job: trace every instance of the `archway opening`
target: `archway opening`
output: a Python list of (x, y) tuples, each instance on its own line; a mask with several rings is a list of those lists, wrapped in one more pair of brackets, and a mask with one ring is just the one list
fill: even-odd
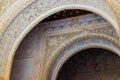
[[(54, 37), (57, 36), (72, 34), (76, 36), (75, 34), (79, 35), (82, 34), (90, 32), (90, 33), (94, 33), (103, 34), (111, 36), (116, 39), (118, 38), (117, 34), (113, 27), (104, 19), (100, 16), (91, 12), (82, 10), (74, 9), (69, 9), (71, 10), (67, 10), (61, 11), (53, 15), (52, 15), (45, 19), (34, 27), (35, 28), (31, 30), (22, 41), (17, 50), (13, 60), (12, 68), (11, 73), (10, 80), (30, 80), (34, 77), (37, 77), (33, 79), (39, 79), (39, 68), (40, 68), (39, 64), (43, 63), (39, 61), (41, 61), (41, 55), (44, 55), (45, 51), (46, 47), (48, 47), (49, 46), (45, 44), (50, 42), (50, 46), (56, 46), (56, 40)], [(68, 40), (61, 40), (62, 43), (58, 45), (60, 45), (66, 42)], [(105, 32), (106, 29), (112, 31), (109, 33)], [(53, 37), (52, 39), (51, 41), (49, 38), (49, 37)], [(92, 30), (93, 27), (95, 27), (95, 30)], [(99, 28), (99, 29), (97, 28), (98, 26)], [(102, 28), (104, 27), (105, 29)], [(68, 38), (70, 37), (65, 37)], [(48, 38), (49, 40), (46, 39)], [(44, 47), (45, 49), (43, 49)], [(92, 26), (89, 26), (90, 25)], [(113, 33), (115, 34), (112, 34)], [(45, 41), (47, 42), (44, 42)], [(35, 74), (36, 73), (38, 74)]]
[(120, 79), (119, 72), (120, 74), (120, 57), (114, 53), (108, 50), (99, 48), (88, 48), (90, 49), (86, 49), (77, 53), (67, 60), (63, 65), (60, 71), (59, 72), (57, 79), (58, 80), (116, 80)]

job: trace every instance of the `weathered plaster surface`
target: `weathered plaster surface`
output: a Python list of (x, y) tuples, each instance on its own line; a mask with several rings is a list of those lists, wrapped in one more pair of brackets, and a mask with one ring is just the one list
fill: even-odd
[[(45, 1), (39, 0), (41, 1), (37, 0), (39, 1), (31, 0), (24, 0), (26, 1), (22, 0), (24, 1), (20, 0), (20, 1), (18, 0), (14, 6), (13, 8), (12, 6), (12, 14), (10, 9), (9, 13), (8, 11), (7, 14), (3, 17), (3, 21), (2, 19), (1, 22), (0, 27), (2, 32), (0, 33), (4, 32), (5, 29), (9, 24), (13, 18), (14, 17), (19, 13), (17, 12), (26, 6), (24, 5), (27, 5), (33, 2), (34, 5), (30, 5), (29, 7), (31, 8), (26, 8), (23, 13), (20, 14), (23, 16), (19, 16), (24, 19), (23, 20), (27, 18), (24, 18), (23, 18), (25, 14), (27, 14), (27, 17), (28, 17), (31, 19), (29, 20), (30, 19), (26, 20), (25, 21), (26, 24), (26, 21), (29, 22), (37, 17), (42, 13), (46, 12), (46, 11), (51, 9), (62, 5), (75, 4), (79, 4), (87, 6), (93, 7), (99, 9), (99, 11), (103, 11), (104, 13), (102, 14), (98, 12), (93, 10), (93, 12), (94, 12), (102, 16), (102, 15), (107, 17), (107, 15), (111, 16), (113, 21), (113, 23), (111, 20), (111, 24), (113, 24), (117, 30), (117, 26), (118, 28), (116, 21), (117, 21), (113, 13), (109, 7), (105, 2), (104, 0), (98, 0), (100, 1), (96, 0), (91, 1), (89, 0), (85, 0), (81, 1), (81, 0), (80, 1), (72, 0), (68, 2), (69, 1), (59, 0), (61, 1), (57, 0), (49, 1), (49, 0), (47, 1), (43, 0)], [(49, 13), (51, 14), (55, 13), (53, 12)], [(62, 8), (65, 9), (65, 6)], [(105, 13), (108, 15), (103, 14)], [(46, 4), (49, 3), (49, 5)], [(85, 9), (87, 10), (88, 10), (90, 9)], [(24, 22), (21, 23), (24, 24)], [(37, 5), (40, 4), (42, 5)], [(108, 21), (110, 20), (109, 18)], [(82, 8), (84, 9), (86, 8)], [(7, 20), (6, 18), (7, 16)], [(36, 13), (33, 13), (34, 12)]]
[[(69, 3), (68, 0), (32, 0), (19, 0), (17, 1), (16, 1), (14, 6), (9, 8), (3, 15), (1, 19), (0, 17), (0, 31), (1, 29), (0, 35), (1, 39), (0, 37), (0, 78), (6, 80), (8, 80), (11, 66), (12, 62), (12, 60), (14, 56), (16, 50), (19, 45), (19, 44), (27, 33), (38, 23), (45, 18), (58, 11), (60, 11), (66, 9), (82, 9), (91, 11), (100, 15), (106, 19), (113, 25), (117, 32), (118, 32), (118, 26), (116, 17), (109, 6), (106, 4), (104, 0), (69, 0)], [(115, 11), (117, 10), (116, 8)], [(113, 41), (114, 43), (114, 40)]]
[[(120, 0), (105, 0), (110, 6), (115, 14), (116, 15), (119, 27), (120, 27)], [(119, 30), (119, 34), (120, 32), (120, 28), (118, 28)]]
[[(54, 73), (54, 67), (52, 70), (50, 74), (51, 75), (52, 78), (46, 79), (48, 78), (48, 73), (50, 69), (52, 61), (55, 59), (56, 55), (60, 55), (61, 55), (61, 59), (63, 54), (62, 54), (56, 51), (61, 51), (65, 48), (67, 49), (66, 53), (72, 50), (73, 48), (83, 46), (81, 45), (92, 43), (91, 45), (99, 45), (98, 47), (100, 47), (100, 44), (102, 49), (104, 46), (105, 45), (112, 46), (113, 50), (116, 48), (118, 41), (118, 36), (116, 32), (112, 26), (105, 20), (101, 17), (94, 14), (91, 14), (80, 17), (68, 18), (69, 19), (60, 20), (49, 22), (38, 24), (25, 38), (22, 42), (17, 51), (16, 54), (13, 64), (14, 64), (13, 68), (12, 79), (14, 80), (14, 78), (17, 80), (21, 79), (24, 80), (38, 80), (36, 79), (45, 80), (54, 80), (56, 79), (51, 79), (54, 78), (55, 78)], [(79, 42), (73, 46), (69, 46), (69, 45), (77, 41)], [(21, 69), (25, 69), (26, 72), (24, 73), (28, 73), (30, 74), (27, 74), (23, 75), (24, 70)], [(15, 75), (17, 74), (16, 70), (21, 72), (18, 74), (20, 75)], [(27, 62), (30, 64), (25, 64)], [(29, 73), (31, 70), (33, 71), (30, 73)], [(59, 58), (56, 59), (60, 59), (60, 57), (58, 56)], [(107, 39), (109, 39), (109, 40), (108, 42)], [(110, 43), (109, 41), (113, 41), (111, 42)], [(58, 61), (59, 63), (59, 60), (55, 60)], [(97, 39), (94, 38), (97, 37)], [(91, 38), (90, 39), (90, 40), (87, 39)], [(32, 73), (32, 75), (31, 77), (31, 73)], [(22, 76), (22, 78), (19, 77)], [(18, 63), (15, 62), (20, 62)], [(19, 66), (16, 65), (21, 65)], [(102, 41), (101, 39), (102, 37)], [(68, 49), (68, 45), (69, 47)]]
[(10, 8), (17, 0), (0, 0), (0, 18), (4, 13), (4, 12)]
[[(4, 26), (5, 27), (9, 24), (7, 23), (11, 23), (10, 22), (13, 18), (14, 17), (18, 14), (18, 12), (24, 8), (26, 6), (31, 3), (35, 1), (36, 0), (1, 0), (0, 3), (0, 22), (1, 20), (0, 27), (0, 32), (4, 30)], [(120, 19), (119, 12), (120, 14), (119, 7), (119, 2), (120, 4), (119, 0), (105, 0), (106, 2), (106, 3), (110, 4), (111, 7), (115, 13), (115, 14), (117, 17), (119, 23), (119, 17)], [(92, 1), (88, 0), (85, 0), (85, 2), (88, 1), (89, 2), (90, 1), (92, 3), (101, 3), (98, 1), (96, 2), (96, 0)], [(11, 11), (12, 9), (12, 13)], [(7, 20), (6, 18), (7, 16)]]
[[(50, 72), (50, 76), (49, 74), (48, 80), (56, 80), (57, 76), (58, 73), (64, 63), (65, 62), (66, 62), (68, 58), (69, 58), (79, 51), (89, 48), (102, 48), (110, 50), (112, 49), (113, 53), (115, 48), (116, 49), (115, 53), (117, 53), (120, 51), (119, 48), (116, 47), (112, 44), (110, 44), (112, 43), (106, 40), (102, 39), (95, 37), (97, 38), (92, 37), (94, 38), (88, 38), (90, 39), (82, 38), (84, 39), (80, 38), (82, 39), (77, 41), (79, 42), (75, 41), (77, 42), (70, 44), (72, 45), (67, 46), (67, 48), (66, 48), (62, 51), (61, 52), (58, 56), (57, 54), (57, 57), (54, 61), (52, 68), (53, 69), (49, 69), (52, 70)], [(104, 46), (109, 46), (109, 48), (107, 47)], [(116, 52), (117, 50), (118, 52)], [(111, 78), (110, 76), (109, 78)], [(118, 72), (119, 74), (119, 71)]]
[[(4, 29), (5, 28), (5, 26), (8, 26), (11, 21), (12, 20), (21, 12), (24, 8), (31, 4), (32, 2), (34, 2), (35, 0), (16, 0), (16, 1), (14, 1), (15, 2), (10, 4), (10, 1), (6, 1), (7, 3), (5, 3), (5, 5), (1, 6), (2, 9), (1, 9), (1, 11), (0, 11), (2, 13), (0, 17), (0, 33), (3, 32)], [(1, 4), (3, 4), (1, 0)], [(9, 3), (7, 4), (7, 3)], [(8, 7), (8, 8), (7, 7)], [(6, 8), (7, 8), (7, 9)]]

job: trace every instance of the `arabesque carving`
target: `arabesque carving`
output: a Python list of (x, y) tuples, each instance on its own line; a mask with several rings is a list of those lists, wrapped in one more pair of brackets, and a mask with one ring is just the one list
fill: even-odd
[[(60, 11), (66, 9), (72, 8), (73, 9), (81, 9), (91, 11), (103, 17), (109, 21), (109, 22), (115, 30), (115, 32), (110, 30), (109, 31), (107, 27), (105, 30), (107, 30), (103, 32), (101, 28), (100, 28), (94, 31), (92, 30), (87, 28), (81, 29), (77, 33), (87, 32), (85, 34), (91, 33), (92, 35), (92, 31), (96, 34), (99, 33), (101, 34), (100, 36), (100, 37), (104, 37), (104, 35), (110, 36), (106, 38), (109, 40), (117, 46), (119, 45), (118, 42), (118, 36), (116, 32), (120, 31), (118, 29), (118, 25), (120, 19), (119, 16), (119, 3), (120, 1), (116, 0), (109, 0), (110, 3), (110, 6), (104, 0), (64, 0), (24, 0), (16, 0), (16, 3), (18, 4), (14, 4), (14, 7), (10, 7), (11, 5), (13, 0), (10, 0), (3, 2), (5, 0), (2, 0), (0, 1), (4, 3), (0, 3), (0, 4), (4, 10), (0, 10), (2, 11), (0, 13), (4, 15), (0, 21), (0, 77), (5, 80), (8, 80), (9, 78), (10, 70), (12, 63), (13, 58), (16, 50), (19, 45), (19, 44), (28, 32), (37, 24), (42, 20), (47, 17), (57, 12), (56, 11), (56, 10)], [(53, 39), (48, 41), (51, 43), (50, 46), (57, 46), (58, 41), (54, 38), (51, 38)], [(57, 28), (51, 28), (54, 29), (58, 29), (58, 33), (60, 33), (59, 29), (61, 28), (65, 28), (64, 26), (60, 26)], [(64, 40), (65, 40), (64, 36), (59, 39)], [(46, 32), (45, 36), (49, 36), (47, 33)], [(113, 9), (113, 12), (110, 7), (111, 6), (112, 7)], [(57, 43), (52, 43), (54, 42), (51, 40), (53, 40)], [(71, 26), (75, 26), (74, 24)], [(107, 33), (106, 35), (106, 31), (107, 31)], [(115, 6), (115, 8), (114, 8), (113, 7)], [(5, 11), (7, 10), (8, 12)], [(114, 33), (116, 34), (111, 34)], [(10, 12), (9, 10), (10, 8)], [(118, 19), (118, 23), (117, 22)], [(71, 31), (70, 33), (72, 33)], [(104, 33), (102, 34), (100, 33)], [(49, 38), (51, 37), (47, 37)], [(114, 1), (116, 2), (113, 2)]]

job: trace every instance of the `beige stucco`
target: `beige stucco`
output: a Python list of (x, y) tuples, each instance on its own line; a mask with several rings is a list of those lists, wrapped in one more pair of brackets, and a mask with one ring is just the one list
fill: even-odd
[[(13, 16), (14, 17), (16, 12), (18, 12), (20, 8), (26, 7), (24, 6), (26, 5), (30, 2), (34, 2), (36, 0), (0, 0), (0, 22), (1, 20), (0, 26), (0, 31), (3, 32), (1, 31), (5, 29), (4, 28), (10, 20), (10, 18), (11, 20)], [(119, 10), (120, 5), (120, 1), (118, 0), (105, 0), (108, 5), (109, 3), (109, 5), (117, 17), (118, 23), (119, 27), (120, 25), (120, 8)], [(13, 10), (16, 10), (11, 12), (9, 10), (13, 7)], [(9, 12), (9, 16), (10, 17), (6, 17), (8, 18), (6, 20), (5, 17), (6, 16), (8, 16), (8, 15), (5, 14), (8, 14)], [(3, 18), (4, 20), (5, 18), (4, 23), (2, 20)], [(15, 3), (19, 3), (19, 5), (17, 4)], [(120, 29), (118, 28), (117, 28), (115, 29)], [(117, 30), (118, 32), (120, 31), (118, 30)]]
[[(114, 12), (117, 18), (119, 27), (120, 27), (120, 2), (119, 0), (105, 0), (110, 6)], [(120, 32), (120, 28), (119, 29), (119, 34)]]
[(4, 13), (4, 12), (10, 8), (17, 0), (0, 0), (0, 18)]
[[(37, 24), (42, 20), (51, 15), (59, 11), (61, 11), (65, 9), (81, 9), (91, 11), (101, 16), (107, 20), (119, 34), (119, 23), (118, 25), (120, 17), (119, 6), (119, 2), (118, 0), (99, 0), (100, 1), (101, 1), (101, 4), (97, 3), (98, 0), (75, 0), (70, 0), (68, 3), (68, 0), (30, 0), (8, 0), (10, 1), (5, 0), (1, 0), (0, 5), (0, 80), (9, 80), (10, 71), (12, 63), (13, 58), (15, 54), (15, 52), (21, 42), (27, 33), (29, 33), (30, 30), (34, 28), (36, 24)], [(108, 2), (108, 4), (104, 2), (104, 1)], [(110, 2), (112, 1), (116, 1), (114, 2)], [(117, 45), (119, 45), (118, 42)], [(109, 39), (111, 40), (110, 37)], [(87, 3), (89, 4), (86, 4)], [(108, 6), (109, 5), (111, 6)], [(114, 44), (114, 41), (113, 42)]]

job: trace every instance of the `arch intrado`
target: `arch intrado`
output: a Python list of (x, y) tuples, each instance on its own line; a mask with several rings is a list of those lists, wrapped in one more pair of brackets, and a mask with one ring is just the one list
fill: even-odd
[(112, 42), (103, 38), (100, 38), (94, 37), (92, 38), (84, 38), (72, 43), (72, 44), (65, 47), (64, 48), (61, 52), (60, 50), (60, 52), (56, 57), (52, 63), (48, 76), (48, 80), (56, 80), (58, 76), (60, 70), (65, 62), (71, 57), (81, 51), (84, 50), (91, 48), (98, 48), (108, 50), (112, 52), (113, 52), (119, 56), (120, 56), (120, 52), (119, 54), (120, 51), (118, 47), (111, 43)]
[[(60, 1), (62, 0), (52, 0), (54, 1), (48, 0), (40, 0), (32, 1), (27, 3), (27, 0), (24, 3), (19, 1), (9, 9), (3, 17), (0, 24), (2, 29), (1, 33), (0, 48), (0, 78), (2, 78), (4, 80), (9, 80), (9, 78), (11, 67), (12, 61), (16, 50), (22, 40), (29, 31), (37, 24), (42, 20), (51, 15), (59, 11), (65, 10), (68, 9), (81, 9), (93, 12), (101, 16), (107, 20), (114, 28), (118, 33), (118, 26), (116, 18), (114, 14), (110, 8), (105, 2), (104, 0), (96, 0), (92, 1), (84, 0), (69, 0), (71, 1), (66, 0)], [(14, 11), (13, 12), (13, 13), (10, 12)], [(24, 8), (23, 7), (24, 4)], [(23, 9), (21, 9), (22, 7)], [(29, 4), (31, 5), (28, 5)]]

